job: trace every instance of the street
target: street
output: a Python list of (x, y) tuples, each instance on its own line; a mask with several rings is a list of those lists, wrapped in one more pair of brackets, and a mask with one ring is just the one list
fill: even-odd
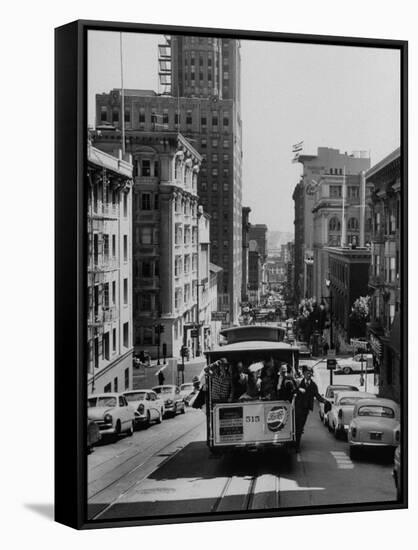
[[(297, 454), (292, 450), (279, 449), (260, 452), (234, 452), (221, 457), (211, 457), (206, 444), (206, 417), (200, 410), (187, 409), (186, 414), (166, 419), (160, 424), (136, 431), (132, 437), (122, 437), (116, 441), (102, 441), (88, 458), (88, 519), (101, 519), (139, 517), (268, 509), (279, 509), (312, 506), (394, 501), (396, 497), (392, 476), (392, 459), (380, 451), (365, 453), (356, 461), (349, 460), (348, 443), (335, 439), (319, 421), (317, 405), (308, 419), (302, 440), (301, 453)], [(315, 365), (315, 379), (322, 394), (329, 381), (329, 373), (324, 362), (310, 360), (302, 363)], [(359, 374), (334, 376), (334, 383), (359, 384)], [(185, 378), (186, 383), (200, 367), (198, 363), (193, 365)], [(373, 374), (368, 374), (368, 391), (373, 391)]]

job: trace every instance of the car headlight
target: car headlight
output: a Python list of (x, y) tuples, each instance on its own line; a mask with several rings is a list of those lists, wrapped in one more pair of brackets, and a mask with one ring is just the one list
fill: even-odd
[(169, 399), (168, 399), (164, 402), (168, 405), (169, 405), (173, 404), (173, 400)]
[(112, 423), (113, 419), (111, 415), (110, 414), (106, 414), (104, 417), (104, 421), (107, 423)]

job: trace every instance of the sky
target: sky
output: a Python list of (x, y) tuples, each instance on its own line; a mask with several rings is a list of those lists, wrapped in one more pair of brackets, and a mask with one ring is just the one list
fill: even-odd
[[(242, 100), (241, 114), (243, 127), (243, 205), (251, 207), (250, 223), (265, 223), (270, 230), (293, 232), (294, 208), (292, 194), (302, 172), (302, 165), (292, 163), (292, 144), (304, 141), (303, 154), (316, 154), (318, 147), (331, 147), (347, 153), (360, 150), (370, 151), (372, 165), (376, 163), (400, 145), (400, 56), (397, 50), (383, 49), (241, 40), (242, 70), (241, 74)], [(95, 95), (121, 86), (120, 55), (120, 33), (105, 31), (89, 31), (88, 64), (88, 94), (89, 124), (95, 125)], [(123, 33), (124, 88), (159, 90), (158, 75), (158, 44), (165, 42), (162, 36), (149, 34)]]

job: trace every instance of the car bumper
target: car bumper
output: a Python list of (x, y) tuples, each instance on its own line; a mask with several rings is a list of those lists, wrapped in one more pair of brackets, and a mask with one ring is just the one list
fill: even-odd
[(384, 447), (388, 449), (392, 448), (395, 449), (396, 445), (391, 444), (384, 442), (380, 442), (376, 441), (370, 442), (369, 441), (365, 442), (361, 441), (361, 442), (349, 440), (350, 441), (348, 441), (351, 446), (362, 447)]
[(99, 430), (100, 430), (100, 434), (114, 434), (115, 432), (115, 428), (112, 424), (108, 424), (102, 423), (104, 424), (98, 424)]

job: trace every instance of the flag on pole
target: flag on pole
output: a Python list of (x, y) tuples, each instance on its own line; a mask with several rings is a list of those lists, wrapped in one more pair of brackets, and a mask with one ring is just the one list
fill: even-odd
[(302, 151), (303, 147), (303, 141), (297, 143), (292, 146), (292, 152), (298, 152)]

